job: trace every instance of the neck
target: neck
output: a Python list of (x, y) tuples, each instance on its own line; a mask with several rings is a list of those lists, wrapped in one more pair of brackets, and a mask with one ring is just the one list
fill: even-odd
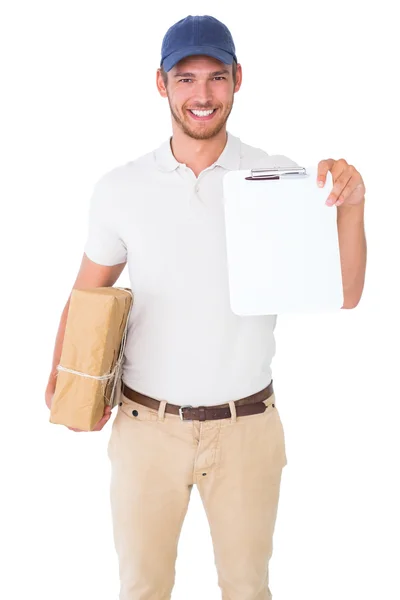
[(171, 148), (174, 156), (177, 161), (186, 165), (194, 172), (197, 177), (201, 171), (212, 165), (219, 157), (223, 151), (227, 142), (227, 136), (226, 127), (223, 127), (216, 135), (209, 139), (202, 140), (192, 138), (180, 129), (174, 127), (173, 135), (171, 141)]

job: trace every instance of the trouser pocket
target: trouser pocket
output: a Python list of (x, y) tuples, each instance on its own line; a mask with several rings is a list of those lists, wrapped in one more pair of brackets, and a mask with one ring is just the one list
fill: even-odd
[(282, 462), (282, 467), (286, 466), (287, 462), (286, 445), (285, 434), (282, 422), (279, 412), (275, 404), (274, 410), (275, 412), (275, 416), (277, 423), (277, 433), (279, 440), (280, 454)]

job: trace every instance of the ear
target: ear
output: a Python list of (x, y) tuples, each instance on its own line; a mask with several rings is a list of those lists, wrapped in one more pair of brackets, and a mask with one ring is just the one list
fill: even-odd
[(161, 68), (157, 68), (156, 79), (156, 85), (159, 92), (161, 96), (165, 98), (168, 97), (167, 91), (164, 82), (163, 77), (161, 72)]
[(240, 89), (242, 82), (242, 67), (240, 63), (237, 64), (236, 79), (236, 84), (234, 90), (235, 94)]

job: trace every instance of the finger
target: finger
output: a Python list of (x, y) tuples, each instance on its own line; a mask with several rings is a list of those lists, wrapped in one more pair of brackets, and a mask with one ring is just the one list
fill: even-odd
[[(95, 425), (95, 427), (92, 431), (98, 430), (98, 429), (103, 427), (106, 422), (110, 419), (111, 415), (111, 408), (108, 404), (105, 408), (103, 416), (99, 422)], [(76, 432), (82, 432), (85, 430), (75, 429), (77, 428), (68, 427), (68, 429), (69, 429)]]
[(331, 206), (338, 201), (339, 197), (348, 184), (352, 176), (351, 170), (350, 172), (349, 169), (345, 169), (340, 176), (336, 179), (332, 189), (326, 201), (327, 206)]
[(349, 169), (351, 176), (347, 184), (340, 195), (336, 202), (336, 206), (340, 206), (358, 190), (363, 184), (362, 179), (359, 173), (353, 165), (349, 165)]
[(104, 417), (96, 424), (94, 429), (92, 429), (96, 431), (102, 429), (103, 427), (110, 418), (110, 416), (105, 416), (107, 417)]
[(351, 178), (348, 185), (343, 190), (335, 204), (336, 206), (340, 206), (352, 195), (354, 191), (354, 187), (352, 183), (353, 178)]
[(319, 187), (323, 187), (325, 184), (326, 180), (326, 176), (329, 170), (333, 167), (334, 163), (333, 159), (332, 160), (331, 158), (320, 161), (318, 165), (317, 179), (317, 183)]

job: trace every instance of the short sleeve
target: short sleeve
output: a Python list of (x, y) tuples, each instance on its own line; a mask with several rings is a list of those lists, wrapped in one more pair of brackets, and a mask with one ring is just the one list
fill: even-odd
[(116, 224), (117, 220), (117, 213), (115, 203), (117, 200), (116, 195), (117, 191), (107, 173), (97, 181), (95, 185), (90, 199), (87, 234), (84, 252), (90, 260), (102, 265), (111, 266), (126, 262), (127, 258), (127, 249), (123, 241), (119, 236)]

